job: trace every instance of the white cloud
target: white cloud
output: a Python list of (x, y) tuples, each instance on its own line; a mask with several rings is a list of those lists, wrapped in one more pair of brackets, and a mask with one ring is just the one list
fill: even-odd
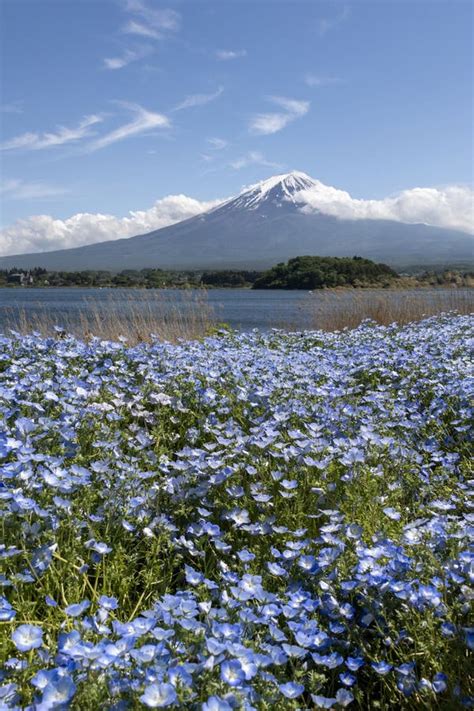
[(245, 168), (252, 165), (259, 165), (272, 168), (278, 169), (282, 168), (281, 164), (276, 163), (269, 161), (259, 152), (255, 151), (252, 151), (230, 162), (229, 164), (233, 169), (238, 170)]
[(144, 47), (137, 50), (131, 50), (127, 49), (121, 56), (103, 59), (105, 68), (111, 70), (116, 70), (121, 69), (136, 61), (141, 59), (150, 54), (150, 49)]
[(46, 133), (40, 134), (32, 132), (25, 133), (6, 141), (0, 145), (0, 150), (13, 150), (18, 149), (39, 150), (62, 145), (68, 143), (77, 141), (88, 136), (94, 135), (90, 128), (104, 119), (99, 115), (91, 115), (85, 117), (75, 128), (69, 128), (62, 126), (58, 126), (56, 133)]
[(181, 16), (179, 12), (171, 9), (161, 9), (151, 8), (139, 0), (130, 0), (126, 4), (126, 10), (136, 17), (129, 21), (123, 28), (124, 33), (134, 34), (155, 39), (160, 39), (168, 32), (179, 30), (181, 20)]
[(304, 80), (307, 86), (314, 87), (322, 87), (329, 86), (342, 83), (341, 78), (335, 77), (322, 76), (309, 73), (305, 75), (305, 79)]
[(10, 179), (4, 181), (0, 188), (0, 195), (4, 200), (9, 199), (13, 199), (17, 200), (26, 199), (46, 198), (64, 194), (68, 192), (67, 189), (40, 182), (28, 182), (18, 179)]
[(283, 129), (286, 125), (292, 121), (294, 117), (288, 114), (274, 113), (267, 114), (259, 114), (250, 120), (250, 131), (253, 133), (263, 135), (269, 135), (277, 132)]
[(210, 138), (208, 138), (207, 141), (214, 150), (221, 150), (225, 149), (228, 145), (228, 141), (225, 140), (220, 138), (214, 137)]
[(135, 118), (131, 121), (89, 143), (87, 147), (87, 151), (95, 151), (122, 140), (145, 132), (155, 128), (164, 128), (170, 126), (170, 121), (165, 115), (149, 111), (138, 105), (125, 102), (117, 102), (130, 110), (135, 114)]
[(76, 247), (97, 242), (129, 237), (149, 232), (183, 220), (217, 206), (221, 201), (202, 202), (183, 195), (172, 195), (159, 200), (148, 210), (140, 211), (130, 211), (127, 216), (122, 218), (105, 214), (78, 213), (64, 220), (54, 218), (48, 215), (38, 215), (18, 221), (0, 232), (0, 255), (48, 251), (58, 249)]
[(137, 21), (132, 20), (127, 23), (123, 29), (123, 32), (130, 34), (135, 34), (144, 37), (155, 39), (160, 39), (162, 35), (158, 31), (142, 23)]
[(297, 100), (279, 96), (267, 97), (269, 101), (284, 109), (285, 112), (263, 113), (256, 115), (250, 120), (249, 129), (251, 133), (262, 135), (268, 135), (273, 134), (281, 130), (291, 122), (298, 118), (303, 116), (309, 111), (310, 105), (310, 101)]
[(216, 51), (216, 58), (221, 61), (227, 61), (235, 59), (244, 57), (247, 55), (247, 51), (244, 49), (240, 50), (220, 50)]
[(213, 101), (221, 96), (224, 90), (224, 87), (219, 87), (215, 92), (208, 94), (197, 94), (188, 96), (184, 100), (174, 107), (173, 111), (178, 111), (199, 106), (204, 105)]
[(449, 186), (442, 188), (416, 188), (405, 190), (393, 196), (378, 200), (355, 199), (347, 192), (318, 182), (314, 188), (297, 193), (296, 200), (302, 204), (302, 211), (306, 213), (320, 212), (343, 219), (382, 219), (393, 220), (404, 223), (423, 223), (435, 226), (461, 230), (467, 232), (474, 232), (474, 191), (466, 186)]
[(270, 96), (269, 100), (285, 109), (288, 113), (296, 117), (303, 116), (309, 111), (310, 103), (309, 101), (296, 100), (278, 96)]
[(340, 12), (332, 17), (328, 18), (323, 18), (319, 20), (318, 27), (319, 36), (323, 36), (346, 20), (347, 20), (350, 14), (349, 6), (344, 6)]

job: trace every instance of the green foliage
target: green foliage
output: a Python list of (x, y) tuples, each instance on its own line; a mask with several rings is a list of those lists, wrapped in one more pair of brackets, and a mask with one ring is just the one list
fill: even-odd
[(370, 260), (359, 257), (348, 258), (308, 256), (301, 256), (289, 260), (287, 264), (280, 263), (266, 272), (254, 282), (253, 289), (317, 289), (328, 287), (350, 286), (354, 287), (371, 286), (383, 286), (388, 285), (398, 277), (397, 273), (386, 264), (377, 264)]

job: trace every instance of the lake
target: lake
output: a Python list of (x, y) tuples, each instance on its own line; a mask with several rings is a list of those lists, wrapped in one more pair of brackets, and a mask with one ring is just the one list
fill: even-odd
[(93, 310), (118, 312), (122, 315), (141, 309), (159, 308), (159, 314), (198, 308), (200, 303), (205, 308), (211, 307), (217, 321), (226, 323), (236, 329), (247, 331), (253, 329), (287, 328), (296, 330), (315, 327), (315, 313), (324, 311), (326, 315), (352, 309), (355, 301), (373, 303), (388, 297), (398, 303), (422, 299), (428, 303), (432, 298), (438, 303), (446, 304), (446, 311), (453, 307), (453, 298), (464, 297), (472, 300), (474, 290), (464, 289), (381, 290), (302, 291), (227, 289), (216, 289), (207, 291), (166, 289), (158, 290), (79, 288), (2, 288), (0, 292), (0, 329), (7, 329), (13, 314), (22, 312), (27, 319), (45, 316), (59, 324), (77, 322)]

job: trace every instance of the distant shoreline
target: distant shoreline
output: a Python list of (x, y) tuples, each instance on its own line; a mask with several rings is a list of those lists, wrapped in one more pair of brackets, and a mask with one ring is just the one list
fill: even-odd
[[(145, 291), (201, 291), (205, 292), (218, 290), (235, 291), (262, 291), (257, 289), (252, 289), (252, 286), (201, 286), (197, 285), (153, 287), (136, 285), (113, 285), (100, 287), (95, 285), (27, 285), (9, 284), (0, 286), (0, 290), (17, 290), (21, 291), (44, 290), (73, 290), (118, 291), (122, 290)], [(276, 288), (271, 290), (283, 292), (287, 291), (314, 292), (329, 292), (364, 291), (374, 290), (381, 291), (394, 290), (398, 291), (418, 289), (429, 290), (443, 290), (474, 289), (474, 279), (468, 284), (433, 284), (414, 281), (409, 283), (404, 278), (403, 283), (394, 282), (386, 286), (378, 285), (342, 286), (307, 289), (292, 289)]]

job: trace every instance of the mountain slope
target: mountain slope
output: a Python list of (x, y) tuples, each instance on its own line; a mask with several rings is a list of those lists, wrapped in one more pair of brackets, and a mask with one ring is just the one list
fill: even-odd
[(45, 253), (17, 255), (0, 258), (0, 268), (28, 268), (39, 266), (51, 270), (67, 270), (102, 269), (114, 271), (130, 268), (216, 269), (221, 268), (266, 268), (297, 255), (344, 256), (358, 255), (397, 266), (420, 264), (439, 264), (460, 261), (472, 261), (474, 257), (474, 239), (464, 232), (416, 224), (408, 224), (387, 220), (345, 220), (319, 213), (306, 214), (302, 210), (302, 203), (296, 199), (300, 191), (310, 189), (317, 183), (304, 173), (293, 172), (282, 176), (276, 176), (251, 187), (236, 197), (209, 211), (179, 223), (136, 237), (98, 243), (82, 247)]

